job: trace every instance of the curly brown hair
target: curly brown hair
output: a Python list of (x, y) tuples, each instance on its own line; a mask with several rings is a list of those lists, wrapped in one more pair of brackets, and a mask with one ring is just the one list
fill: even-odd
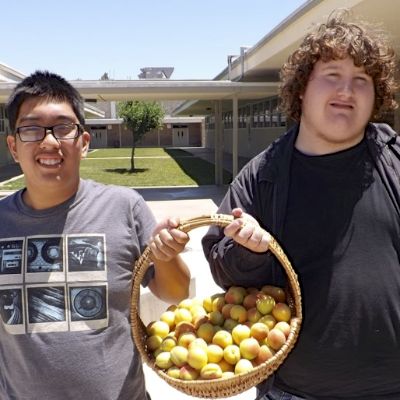
[(281, 108), (288, 116), (296, 121), (300, 121), (301, 111), (301, 101), (300, 97), (305, 91), (311, 73), (316, 62), (320, 60), (326, 62), (332, 60), (339, 60), (350, 56), (357, 67), (363, 66), (367, 74), (372, 77), (375, 89), (375, 102), (373, 112), (373, 117), (377, 118), (384, 112), (398, 108), (393, 96), (397, 87), (395, 81), (396, 59), (394, 51), (389, 42), (386, 34), (366, 22), (346, 22), (351, 12), (341, 9), (333, 12), (329, 17), (326, 23), (319, 24), (314, 31), (306, 35), (299, 48), (291, 54), (281, 70), (281, 85), (280, 90)]

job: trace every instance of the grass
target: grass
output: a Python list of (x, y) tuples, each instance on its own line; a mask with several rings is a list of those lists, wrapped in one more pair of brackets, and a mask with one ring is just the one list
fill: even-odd
[[(135, 172), (130, 172), (130, 155), (131, 149), (101, 149), (91, 152), (86, 159), (81, 162), (80, 174), (82, 178), (92, 179), (102, 183), (133, 187), (170, 186), (191, 186), (210, 185), (214, 184), (214, 165), (204, 160), (195, 157), (185, 151), (178, 149), (148, 148), (137, 148), (135, 154)], [(0, 186), (1, 190), (14, 190), (22, 188), (25, 184), (22, 178)], [(228, 183), (232, 175), (224, 170), (224, 183)]]

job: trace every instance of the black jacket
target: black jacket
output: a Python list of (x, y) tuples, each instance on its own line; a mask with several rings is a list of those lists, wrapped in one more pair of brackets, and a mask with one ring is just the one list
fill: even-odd
[[(246, 165), (232, 183), (217, 212), (229, 214), (233, 208), (239, 207), (257, 219), (261, 226), (268, 231), (281, 243), (288, 195), (290, 167), (294, 145), (298, 132), (298, 126), (295, 126), (279, 138)], [(266, 283), (280, 285), (284, 285), (284, 277), (282, 269), (270, 252), (263, 254), (254, 253), (235, 243), (231, 239), (224, 237), (222, 229), (215, 227), (211, 227), (203, 240), (203, 250), (209, 262), (213, 276), (217, 284), (224, 288), (234, 285), (241, 285), (247, 287), (255, 286), (259, 287)], [(396, 210), (400, 217), (400, 138), (388, 125), (369, 123), (365, 135), (369, 151)], [(280, 243), (283, 248), (284, 244)]]

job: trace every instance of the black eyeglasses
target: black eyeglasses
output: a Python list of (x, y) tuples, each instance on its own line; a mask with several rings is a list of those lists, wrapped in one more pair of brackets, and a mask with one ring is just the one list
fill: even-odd
[(19, 137), (22, 142), (33, 142), (42, 141), (46, 136), (49, 131), (57, 140), (68, 140), (77, 138), (81, 134), (83, 133), (83, 127), (79, 124), (71, 123), (66, 124), (60, 124), (49, 127), (35, 126), (24, 126), (16, 128), (16, 133)]

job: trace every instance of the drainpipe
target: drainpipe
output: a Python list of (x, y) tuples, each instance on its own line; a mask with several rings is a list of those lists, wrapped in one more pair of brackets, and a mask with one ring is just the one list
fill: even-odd
[(249, 46), (241, 46), (240, 49), (241, 68), (241, 74), (238, 80), (239, 81), (241, 81), (243, 79), (244, 75), (244, 60), (246, 51), (251, 47)]

